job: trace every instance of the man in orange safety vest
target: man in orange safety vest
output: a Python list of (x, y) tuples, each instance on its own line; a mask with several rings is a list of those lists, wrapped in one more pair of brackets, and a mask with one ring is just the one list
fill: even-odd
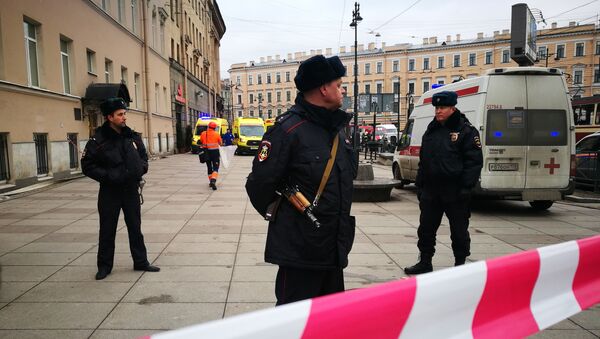
[(218, 176), (219, 165), (220, 161), (219, 146), (222, 145), (222, 140), (220, 134), (216, 131), (217, 125), (215, 122), (211, 121), (208, 125), (208, 129), (201, 133), (200, 138), (201, 147), (206, 149), (206, 161), (207, 169), (208, 173), (209, 185), (213, 190), (217, 190), (216, 183)]

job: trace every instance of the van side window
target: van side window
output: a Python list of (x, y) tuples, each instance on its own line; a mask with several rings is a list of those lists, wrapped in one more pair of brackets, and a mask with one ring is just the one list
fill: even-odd
[(576, 149), (576, 153), (597, 152), (598, 150), (598, 145), (600, 140), (600, 136), (592, 136), (582, 140), (577, 144)]
[(486, 137), (485, 145), (525, 146), (523, 145), (538, 146), (550, 146), (567, 145), (567, 122), (566, 111), (562, 110), (488, 110), (487, 118)]
[(399, 151), (406, 148), (410, 145), (411, 137), (414, 124), (414, 120), (410, 119), (407, 123), (403, 132), (402, 133), (397, 149)]

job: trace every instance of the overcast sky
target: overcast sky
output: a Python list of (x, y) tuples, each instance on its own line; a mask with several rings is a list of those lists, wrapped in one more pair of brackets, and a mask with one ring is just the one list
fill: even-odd
[[(350, 25), (355, 1), (345, 0), (257, 0), (252, 1), (230, 0), (217, 0), (226, 26), (226, 32), (221, 42), (220, 54), (221, 60), (221, 78), (229, 78), (228, 70), (232, 64), (254, 60), (258, 62), (259, 58), (279, 54), (283, 59), (290, 53), (331, 48), (336, 55), (341, 45), (348, 48), (354, 44), (354, 32)], [(424, 37), (436, 36), (442, 41), (449, 35), (461, 34), (462, 39), (476, 38), (477, 32), (483, 32), (485, 36), (492, 36), (495, 30), (510, 29), (511, 6), (519, 1), (493, 0), (360, 0), (360, 14), (364, 20), (358, 25), (358, 43), (366, 46), (370, 42), (384, 42), (388, 45), (403, 43), (421, 44)], [(582, 24), (597, 23), (600, 12), (600, 0), (533, 0), (527, 2), (530, 8), (540, 10), (549, 28), (553, 21), (564, 27), (572, 20)], [(539, 23), (537, 29), (543, 29), (545, 24)], [(382, 35), (377, 39), (375, 33)]]

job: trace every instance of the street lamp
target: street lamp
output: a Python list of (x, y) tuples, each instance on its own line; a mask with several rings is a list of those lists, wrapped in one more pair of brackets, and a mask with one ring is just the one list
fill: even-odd
[(354, 100), (354, 122), (353, 137), (352, 135), (354, 150), (355, 152), (358, 151), (359, 143), (357, 136), (358, 128), (358, 75), (357, 52), (357, 27), (359, 22), (363, 20), (359, 13), (359, 8), (360, 6), (358, 2), (355, 2), (355, 8), (352, 13), (352, 21), (349, 27), (353, 27), (355, 32), (354, 51), (354, 94), (353, 92)]

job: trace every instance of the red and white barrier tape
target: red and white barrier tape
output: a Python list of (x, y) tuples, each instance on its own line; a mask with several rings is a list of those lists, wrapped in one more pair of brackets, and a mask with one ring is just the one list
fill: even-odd
[(396, 281), (250, 313), (168, 332), (160, 333), (146, 338), (159, 339), (216, 338), (433, 338), (447, 337), (500, 338), (520, 338), (542, 330), (600, 302), (600, 235), (588, 238), (554, 245)]

